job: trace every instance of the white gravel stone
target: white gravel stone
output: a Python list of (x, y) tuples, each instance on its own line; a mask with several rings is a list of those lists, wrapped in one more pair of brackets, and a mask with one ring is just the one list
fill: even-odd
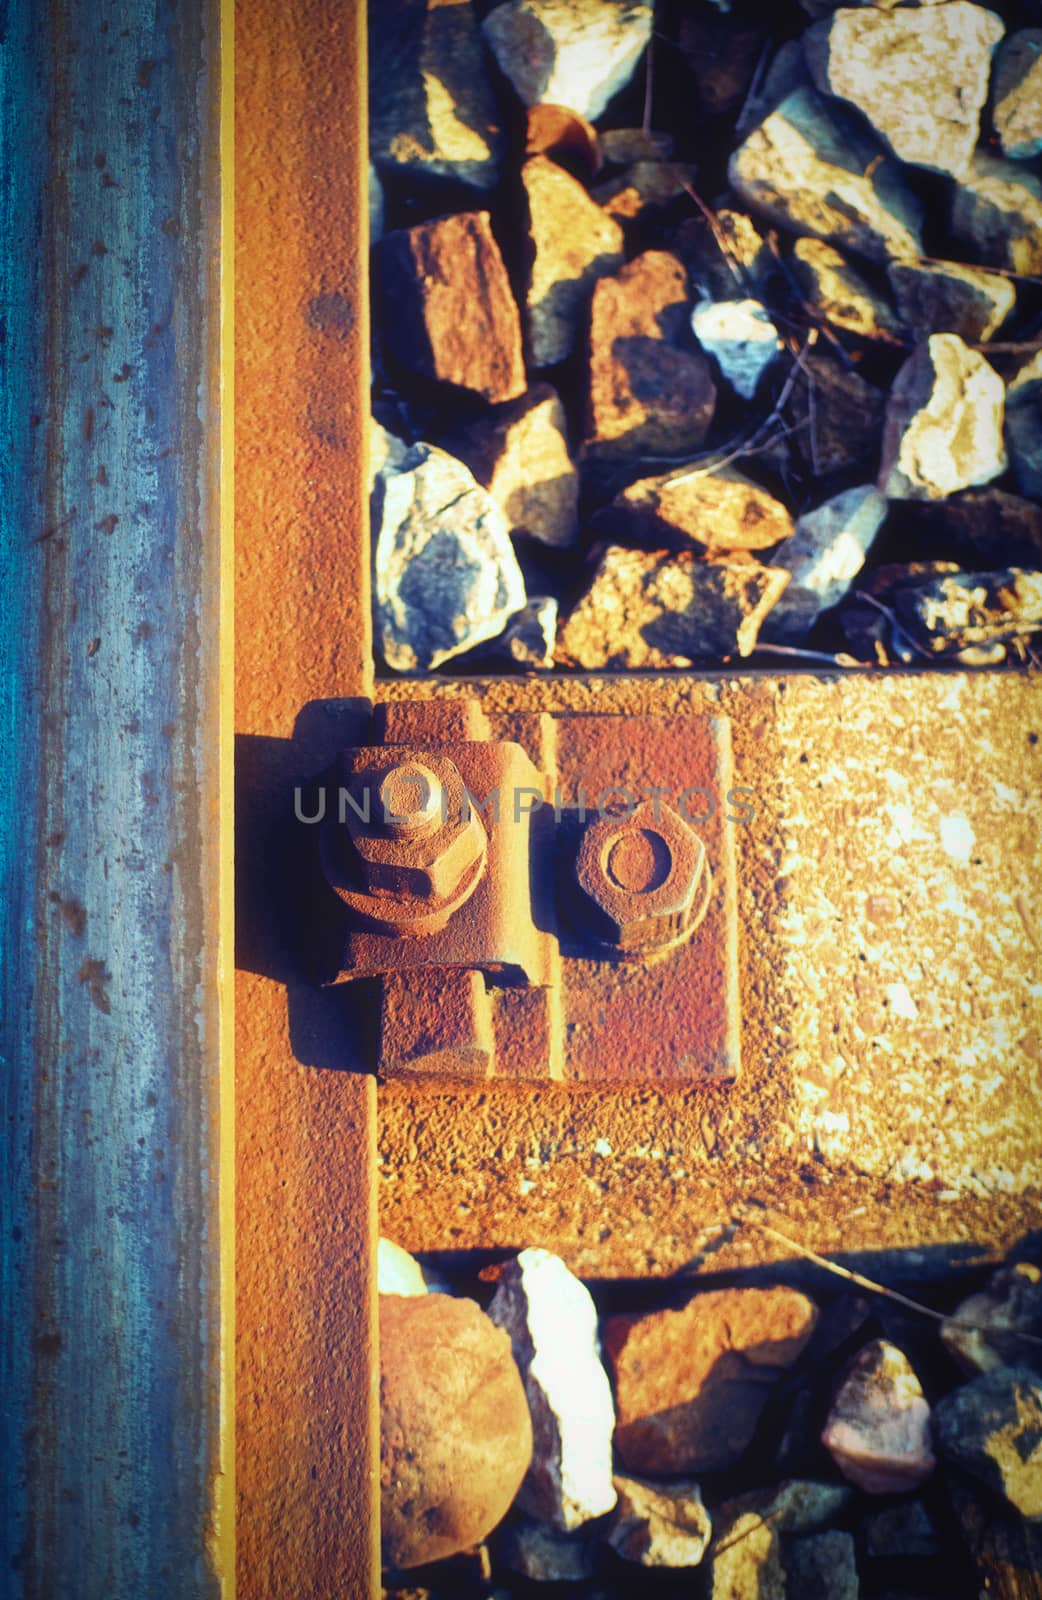
[(548, 103), (564, 106), (593, 121), (603, 112), (610, 99), (628, 84), (652, 34), (653, 4), (623, 0), (507, 0), (489, 13), (483, 24), (484, 35), (500, 67), (526, 106)]
[(1003, 382), (987, 361), (955, 334), (936, 334), (914, 352), (896, 377), (888, 403), (879, 487), (888, 498), (940, 500), (958, 491), (986, 483), (1003, 473), (1008, 463), (1003, 437), (1005, 392)]
[(386, 1), (369, 9), (369, 54), (373, 92), (370, 97), (369, 140), (370, 156), (380, 170), (458, 180), (482, 192), (496, 186), (505, 141), (473, 4), (450, 0), (409, 0), (393, 4)]
[(1042, 350), (1020, 367), (1008, 385), (1005, 417), (1006, 439), (1012, 470), (1019, 489), (1026, 496), (1042, 501)]
[(915, 1372), (904, 1353), (887, 1341), (879, 1340), (868, 1344), (856, 1357), (834, 1399), (821, 1440), (845, 1478), (870, 1494), (902, 1493), (921, 1486), (933, 1472), (935, 1465), (930, 1436), (930, 1410)]
[(799, 518), (793, 536), (772, 553), (771, 565), (788, 570), (793, 577), (760, 630), (765, 641), (796, 641), (805, 635), (821, 612), (841, 602), (861, 569), (886, 515), (888, 502), (873, 485), (864, 485), (842, 492)]
[(650, 1483), (641, 1479), (618, 1476), (614, 1480), (619, 1502), (606, 1541), (624, 1560), (649, 1568), (691, 1568), (700, 1564), (708, 1546), (713, 1527), (696, 1482), (671, 1480), (667, 1483)]
[(993, 1491), (1004, 1496), (1025, 1518), (1035, 1521), (1042, 1518), (1042, 1380), (1034, 1370), (1019, 1366), (998, 1368), (945, 1395), (936, 1408), (934, 1423), (935, 1438), (941, 1455), (980, 1480)]
[(872, 6), (838, 10), (809, 29), (803, 39), (808, 65), (819, 88), (855, 105), (899, 160), (958, 177), (968, 169), (978, 137), (980, 113), (987, 97), (992, 53), (1005, 32), (999, 16), (966, 0), (953, 0), (946, 4), (884, 11)]
[(992, 119), (1004, 153), (1008, 158), (1018, 160), (1030, 159), (1042, 152), (1042, 27), (1021, 30), (1009, 36), (999, 50), (994, 69)]
[(817, 237), (874, 260), (917, 259), (922, 253), (921, 229), (922, 208), (906, 186), (901, 170), (844, 110), (805, 87), (789, 95), (733, 153), (728, 168), (730, 183), (752, 208), (789, 232)]
[(396, 671), (427, 670), (501, 633), (510, 616), (525, 605), (524, 583), (503, 513), (463, 464), (438, 448), (422, 443), (412, 446), (398, 464), (390, 463), (376, 474), (372, 499), (376, 617), (380, 647), (389, 666)]
[(841, 254), (823, 240), (801, 239), (793, 247), (792, 270), (809, 305), (832, 326), (845, 329), (863, 338), (899, 340), (904, 332), (891, 306)]
[(953, 235), (969, 248), (980, 263), (1030, 275), (1042, 272), (1042, 181), (1034, 172), (1013, 161), (1001, 160), (979, 149), (967, 174), (953, 188), (950, 207), (950, 225)]
[(404, 1249), (390, 1240), (380, 1236), (378, 1243), (377, 1261), (378, 1281), (378, 1291), (380, 1295), (415, 1296), (427, 1294), (427, 1286), (420, 1264)]
[(369, 484), (371, 492), (376, 479), (382, 472), (399, 470), (407, 459), (412, 447), (373, 418), (370, 422), (369, 437)]
[(517, 1500), (520, 1508), (562, 1530), (573, 1530), (613, 1509), (617, 1499), (612, 1480), (612, 1438), (615, 1416), (610, 1384), (600, 1357), (596, 1308), (587, 1290), (558, 1257), (542, 1249), (527, 1249), (504, 1268), (487, 1315), (510, 1335), (515, 1358), (522, 1373), (532, 1419), (534, 1442), (532, 1462)]
[(691, 315), (692, 329), (701, 346), (715, 361), (723, 378), (740, 397), (750, 400), (754, 395), (761, 378), (782, 351), (781, 339), (765, 307), (753, 298), (724, 301), (701, 300)]
[(597, 1552), (592, 1540), (584, 1533), (565, 1533), (544, 1523), (525, 1517), (511, 1523), (504, 1533), (500, 1548), (501, 1558), (510, 1570), (533, 1582), (582, 1582), (595, 1576), (598, 1564)]
[(368, 207), (369, 245), (375, 245), (382, 236), (384, 229), (384, 198), (383, 187), (377, 170), (371, 162), (368, 171)]
[(531, 670), (549, 669), (553, 665), (558, 615), (558, 602), (555, 597), (532, 597), (528, 604), (510, 620), (501, 640), (497, 645), (497, 652), (516, 666)]
[(597, 206), (577, 180), (545, 156), (536, 156), (525, 162), (520, 173), (528, 201), (530, 234), (533, 256), (525, 301), (527, 342), (531, 366), (538, 368), (558, 364), (571, 353), (597, 280), (615, 271), (623, 262), (624, 238), (621, 226)]
[(985, 1289), (967, 1298), (941, 1326), (941, 1336), (947, 1350), (965, 1371), (974, 1375), (991, 1371), (1009, 1363), (1038, 1367), (1042, 1364), (1042, 1349), (1017, 1336), (1025, 1332), (1035, 1338), (1042, 1336), (1042, 1271), (1032, 1263), (1021, 1263), (1014, 1267), (999, 1269)]

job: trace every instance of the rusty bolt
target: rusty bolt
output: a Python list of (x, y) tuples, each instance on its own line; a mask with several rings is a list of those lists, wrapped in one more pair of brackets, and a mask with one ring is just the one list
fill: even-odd
[(643, 953), (668, 947), (687, 937), (701, 920), (708, 902), (710, 877), (703, 843), (688, 823), (671, 808), (646, 801), (627, 816), (604, 815), (590, 822), (583, 833), (574, 869), (592, 933), (623, 954)]
[(345, 851), (341, 829), (335, 840), (328, 829), (323, 842), (323, 861), (328, 879), (341, 899), (364, 925), (405, 935), (438, 932), (474, 891), (483, 873), (487, 842), (481, 819), (469, 804), (462, 779), (452, 760), (440, 755), (397, 747), (382, 749), (345, 752), (340, 776), (353, 802), (344, 813), (352, 849)]
[(391, 836), (399, 838), (425, 836), (433, 833), (441, 822), (444, 802), (444, 789), (438, 777), (425, 762), (406, 760), (391, 765), (382, 775), (376, 787), (376, 823), (385, 827)]

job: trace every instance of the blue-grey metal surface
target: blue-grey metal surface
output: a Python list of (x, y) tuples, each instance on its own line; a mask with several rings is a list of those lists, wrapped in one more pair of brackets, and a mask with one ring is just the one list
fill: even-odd
[(213, 1511), (220, 1433), (220, 1269), (218, 1228), (217, 801), (217, 666), (220, 559), (217, 486), (219, 103), (217, 12), (208, 0), (10, 1), (0, 13), (0, 206), (2, 210), (2, 495), (4, 575), (0, 591), (0, 753), (5, 771), (1, 920), (4, 1028), (2, 1438), (5, 1543), (0, 1594), (107, 1600), (216, 1594)]

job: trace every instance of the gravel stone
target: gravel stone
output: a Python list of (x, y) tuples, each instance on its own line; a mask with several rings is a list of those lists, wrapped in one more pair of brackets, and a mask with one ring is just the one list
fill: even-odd
[(899, 167), (840, 109), (806, 88), (791, 93), (733, 153), (728, 170), (731, 184), (747, 203), (785, 231), (816, 237), (875, 261), (918, 258), (922, 253), (920, 204), (906, 187)]
[(686, 165), (655, 160), (638, 162), (594, 187), (592, 197), (620, 226), (641, 227), (687, 192), (694, 182), (695, 168)]
[[(674, 251), (687, 267), (693, 287), (703, 298), (715, 301), (729, 301), (738, 298), (755, 298), (776, 268), (773, 255), (762, 234), (746, 213), (722, 206), (715, 214), (716, 230), (710, 229), (706, 219), (700, 216), (686, 219), (672, 233), (671, 244)], [(721, 248), (720, 239), (726, 246), (726, 256)]]
[(762, 565), (744, 551), (707, 560), (693, 553), (649, 552), (610, 546), (602, 552), (589, 591), (577, 604), (558, 633), (557, 664), (594, 671), (606, 668), (666, 668), (689, 665), (698, 657), (752, 653), (761, 623), (788, 582), (788, 574)]
[(1004, 472), (1008, 463), (1003, 437), (1005, 392), (1001, 379), (987, 361), (954, 334), (936, 334), (914, 352), (896, 377), (888, 403), (879, 486), (892, 499), (939, 499), (966, 488), (987, 483)]
[(518, 1498), (519, 1508), (567, 1532), (611, 1510), (617, 1501), (612, 1481), (612, 1435), (615, 1418), (610, 1386), (599, 1355), (596, 1310), (588, 1291), (558, 1257), (542, 1249), (527, 1249), (503, 1269), (488, 1313), (491, 1320), (509, 1333), (515, 1358), (522, 1373), (532, 1419), (534, 1444), (531, 1464)]
[(1008, 1365), (1042, 1367), (1042, 1350), (1017, 1336), (1022, 1333), (1042, 1338), (1042, 1273), (1033, 1263), (1021, 1263), (1014, 1267), (1001, 1269), (994, 1274), (986, 1289), (968, 1297), (942, 1325), (941, 1336), (947, 1350), (966, 1372), (977, 1375)]
[(925, 1560), (942, 1556), (944, 1552), (944, 1541), (929, 1512), (920, 1500), (902, 1502), (877, 1512), (865, 1520), (864, 1529), (866, 1554), (871, 1557), (888, 1560)]
[(497, 182), (505, 143), (489, 78), (474, 6), (468, 0), (381, 0), (369, 8), (370, 98), (369, 139), (370, 156), (379, 169), (456, 180), (482, 192), (493, 188)]
[(774, 552), (771, 564), (789, 571), (793, 578), (765, 622), (761, 637), (770, 642), (798, 641), (805, 636), (822, 611), (836, 605), (844, 598), (861, 569), (887, 513), (887, 502), (872, 485), (864, 485), (845, 491), (800, 517), (792, 538)]
[(557, 391), (548, 384), (536, 384), (520, 399), (489, 411), (443, 440), (444, 447), (464, 462), (502, 511), (512, 531), (558, 548), (573, 546), (578, 536), (579, 477), (569, 451), (566, 415)]
[(608, 1318), (604, 1327), (605, 1348), (614, 1373), (618, 1410), (616, 1449), (619, 1457), (630, 1469), (662, 1476), (718, 1470), (736, 1466), (750, 1443), (775, 1380), (798, 1359), (812, 1331), (818, 1314), (812, 1302), (792, 1289), (774, 1288), (710, 1291), (697, 1295), (683, 1309)]
[(648, 251), (610, 277), (601, 278), (594, 289), (590, 321), (585, 455), (599, 460), (626, 461), (654, 455), (680, 455), (698, 448), (710, 427), (717, 397), (707, 361), (695, 347), (688, 326), (690, 300), (686, 271), (677, 258), (663, 251)]
[(401, 1295), (408, 1296), (423, 1295), (427, 1293), (427, 1285), (420, 1265), (404, 1248), (381, 1236), (378, 1241), (377, 1265), (378, 1273), (378, 1291), (380, 1295)]
[(994, 69), (992, 91), (992, 119), (1005, 157), (1016, 160), (1030, 159), (1042, 153), (1042, 28), (1034, 27), (1020, 30), (1008, 36), (999, 49)]
[(893, 263), (887, 270), (902, 322), (921, 338), (936, 333), (955, 333), (970, 343), (984, 342), (992, 337), (1013, 310), (1016, 300), (1015, 288), (1009, 279), (982, 269), (956, 263), (930, 264)]
[(691, 314), (691, 327), (702, 348), (713, 357), (722, 377), (736, 394), (745, 399), (752, 399), (764, 374), (772, 367), (782, 350), (781, 340), (766, 308), (754, 298), (722, 301), (702, 300)]
[(788, 444), (814, 479), (833, 472), (848, 472), (866, 476), (877, 470), (888, 397), (831, 353), (809, 354), (804, 357), (785, 414), (787, 424), (794, 430)]
[(522, 1382), (507, 1339), (473, 1301), (441, 1295), (389, 1296), (380, 1299), (381, 1531), (385, 1564), (404, 1569), (444, 1558), (478, 1543), (504, 1517), (524, 1476), (532, 1451), (532, 1430)]
[(628, 84), (652, 34), (653, 4), (621, 0), (507, 0), (487, 15), (482, 30), (499, 66), (526, 107), (542, 102), (565, 106), (593, 122), (601, 115), (610, 100)]
[(807, 1538), (792, 1539), (783, 1543), (782, 1557), (786, 1578), (786, 1593), (802, 1600), (859, 1600), (859, 1586), (854, 1539), (848, 1532), (830, 1531)]
[(533, 256), (525, 303), (527, 339), (531, 362), (538, 369), (563, 361), (573, 350), (596, 280), (615, 271), (623, 262), (623, 233), (619, 224), (594, 203), (580, 183), (546, 157), (537, 156), (526, 161), (520, 174), (528, 199), (530, 237)]
[(643, 162), (668, 162), (672, 160), (675, 152), (675, 141), (673, 135), (666, 131), (637, 128), (605, 129), (600, 136), (600, 143), (603, 160), (607, 166), (626, 167)]
[(981, 110), (987, 98), (992, 54), (1005, 30), (998, 15), (966, 0), (950, 0), (947, 4), (882, 11), (873, 6), (839, 10), (811, 27), (803, 37), (809, 69), (819, 89), (854, 104), (899, 160), (959, 178), (968, 168), (977, 142)]
[(894, 603), (900, 623), (911, 636), (934, 655), (944, 656), (1029, 636), (1042, 630), (1042, 572), (1010, 568), (986, 573), (953, 572), (924, 578), (897, 590)]
[(949, 218), (952, 234), (969, 248), (980, 263), (1030, 275), (1042, 272), (1042, 179), (1016, 162), (1002, 160), (978, 150), (969, 170), (952, 192)]
[(753, 1514), (747, 1514), (724, 1529), (719, 1528), (712, 1547), (709, 1592), (710, 1600), (787, 1600), (785, 1573), (782, 1565), (780, 1540), (774, 1529)]
[(672, 1480), (669, 1484), (654, 1484), (631, 1477), (616, 1476), (617, 1506), (606, 1541), (623, 1559), (647, 1568), (691, 1568), (700, 1564), (709, 1544), (712, 1526), (697, 1483)]
[(461, 461), (428, 444), (411, 446), (401, 465), (378, 473), (372, 497), (375, 601), (378, 639), (386, 662), (395, 671), (428, 670), (501, 633), (509, 618), (525, 605), (524, 583), (502, 512)]
[(1019, 488), (1024, 495), (1042, 500), (1042, 350), (1020, 367), (1007, 387), (1005, 422), (1006, 442), (1013, 474)]
[(558, 617), (558, 600), (552, 597), (532, 597), (524, 608), (511, 618), (500, 640), (496, 642), (495, 652), (514, 666), (532, 670), (543, 670), (553, 667)]
[(876, 340), (896, 340), (902, 337), (903, 329), (891, 306), (841, 254), (825, 242), (813, 239), (800, 239), (793, 248), (792, 269), (807, 304), (832, 326), (844, 329), (861, 337)]
[(520, 1517), (506, 1528), (499, 1545), (501, 1558), (509, 1570), (533, 1582), (582, 1582), (595, 1577), (599, 1566), (598, 1553), (591, 1537), (583, 1532), (569, 1534), (532, 1518)]
[(975, 572), (1006, 567), (1042, 568), (1042, 504), (995, 488), (965, 492), (941, 501), (893, 503), (889, 531), (896, 541), (926, 559), (949, 559)]
[(758, 1489), (723, 1503), (714, 1514), (716, 1525), (722, 1528), (734, 1523), (739, 1517), (752, 1513), (765, 1522), (779, 1535), (801, 1535), (817, 1532), (843, 1512), (852, 1499), (853, 1491), (847, 1486), (814, 1482), (809, 1480), (788, 1479), (770, 1487)]
[(492, 404), (521, 396), (526, 386), (519, 314), (487, 211), (455, 214), (384, 235), (377, 252), (382, 311), (381, 330), (387, 352), (401, 369), (427, 381), (451, 385)]
[(834, 1399), (821, 1441), (846, 1479), (870, 1494), (902, 1493), (920, 1486), (933, 1472), (935, 1462), (930, 1445), (930, 1411), (916, 1375), (904, 1353), (887, 1341), (877, 1340), (865, 1346), (852, 1363)]
[(1023, 1516), (1032, 1519), (1042, 1518), (1042, 1382), (1038, 1373), (1027, 1367), (1004, 1367), (984, 1374), (944, 1397), (934, 1411), (934, 1434), (938, 1449), (946, 1459), (970, 1473), (993, 1490), (1003, 1495)]
[(710, 553), (766, 549), (789, 537), (794, 532), (790, 514), (782, 502), (732, 467), (716, 467), (698, 462), (629, 484), (595, 519), (595, 528), (646, 545), (697, 545)]

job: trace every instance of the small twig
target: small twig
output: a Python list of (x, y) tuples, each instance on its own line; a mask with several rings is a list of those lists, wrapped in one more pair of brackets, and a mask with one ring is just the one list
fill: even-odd
[(766, 77), (768, 64), (773, 48), (773, 39), (767, 38), (762, 48), (750, 84), (735, 122), (735, 135), (739, 138), (744, 137), (743, 126), (749, 105), (759, 92)]
[(689, 181), (682, 179), (680, 186), (700, 211), (707, 224), (728, 269), (738, 285), (744, 292), (749, 293), (749, 284), (744, 270), (731, 250), (730, 246), (715, 214), (709, 206), (703, 201)]
[(801, 431), (809, 425), (810, 419), (808, 416), (789, 426), (784, 427), (762, 439), (759, 438), (760, 429), (752, 436), (746, 444), (735, 447), (713, 464), (713, 470), (731, 464), (734, 460), (745, 459), (766, 452), (785, 439)]
[(815, 478), (819, 478), (821, 474), (818, 446), (818, 441), (816, 407), (816, 386), (812, 375), (808, 380), (808, 409), (811, 461), (812, 470)]
[(777, 237), (773, 230), (767, 236), (767, 243), (792, 292), (802, 309), (807, 320), (828, 340), (848, 371), (854, 370), (854, 364), (848, 352), (825, 317), (820, 313), (807, 301), (789, 264), (781, 252)]
[(794, 358), (793, 364), (771, 415), (781, 414), (792, 392), (799, 373), (804, 370), (804, 362), (808, 353), (817, 342), (817, 330), (813, 328), (808, 330), (805, 342)]
[(645, 87), (642, 126), (642, 132), (645, 138), (649, 136), (652, 126), (652, 111), (654, 80), (654, 56), (655, 36), (653, 32), (647, 44), (645, 60)]
[[(1012, 269), (1008, 269), (993, 265), (989, 265), (981, 270), (1000, 276), (1023, 282), (1042, 284), (1042, 276), (1022, 273)], [(950, 260), (925, 256), (919, 256), (916, 264), (946, 268), (953, 264)]]
[(866, 592), (859, 589), (852, 592), (855, 598), (863, 600), (884, 615), (893, 627), (921, 657), (934, 663), (935, 657), (907, 633), (891, 610), (874, 597)]
[(1014, 1328), (1004, 1328), (1000, 1330), (978, 1321), (954, 1317), (927, 1306), (896, 1290), (887, 1287), (851, 1269), (843, 1267), (803, 1245), (758, 1218), (746, 1214), (740, 1220), (752, 1226), (827, 1272), (940, 1324), (946, 1324), (949, 1328), (995, 1336), (999, 1332), (1004, 1338), (1013, 1337), (1042, 1348), (1042, 1337)]
[(801, 647), (789, 646), (758, 641), (755, 648), (757, 653), (766, 653), (816, 661), (845, 668), (871, 667), (871, 663), (864, 663), (845, 653), (831, 654)]

